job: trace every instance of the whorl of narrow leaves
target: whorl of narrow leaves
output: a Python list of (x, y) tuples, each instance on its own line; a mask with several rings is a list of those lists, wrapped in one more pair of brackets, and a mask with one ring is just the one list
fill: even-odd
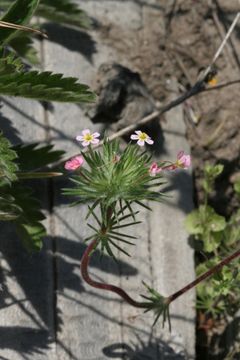
[(40, 73), (36, 71), (32, 71), (26, 72), (17, 68), (12, 61), (12, 57), (8, 57), (0, 60), (0, 94), (12, 96), (17, 96), (39, 100), (65, 102), (91, 102), (95, 100), (95, 95), (90, 91), (88, 86), (78, 83), (78, 79), (72, 77), (64, 78), (62, 74), (53, 74), (50, 72), (44, 72)]
[(0, 132), (0, 187), (4, 184), (9, 183), (17, 179), (16, 172), (18, 169), (17, 165), (13, 162), (17, 157), (17, 155), (15, 151), (11, 149), (11, 145), (7, 139)]
[(76, 186), (72, 189), (65, 189), (66, 194), (77, 196), (81, 202), (86, 202), (100, 200), (107, 206), (111, 206), (115, 201), (132, 201), (139, 204), (142, 200), (160, 201), (163, 195), (158, 191), (154, 190), (155, 187), (163, 183), (161, 174), (152, 178), (149, 173), (149, 169), (151, 162), (151, 156), (141, 153), (139, 147), (134, 145), (127, 146), (120, 157), (119, 144), (116, 140), (112, 142), (106, 140), (103, 145), (103, 151), (99, 151), (90, 149), (90, 151), (82, 154), (90, 169), (82, 168), (82, 172), (85, 176), (73, 176), (73, 180)]
[[(27, 23), (33, 15), (38, 5), (39, 1), (40, 0), (18, 0), (13, 3), (11, 3), (11, 6), (6, 13), (1, 19), (1, 21), (3, 21), (13, 23), (19, 25), (23, 25)], [(6, 43), (16, 34), (18, 30), (5, 28), (1, 28), (0, 35), (0, 44), (2, 45)]]
[(137, 204), (151, 210), (144, 202), (145, 200), (160, 201), (163, 195), (160, 191), (155, 188), (163, 184), (162, 175), (158, 173), (154, 178), (150, 175), (149, 170), (151, 162), (151, 156), (141, 152), (140, 148), (135, 145), (128, 145), (121, 154), (118, 141), (109, 142), (106, 138), (101, 151), (94, 150), (90, 147), (88, 152), (81, 152), (85, 160), (85, 165), (80, 168), (78, 175), (73, 175), (72, 180), (75, 184), (74, 188), (63, 189), (65, 194), (76, 197), (76, 201), (73, 205), (80, 203), (91, 203), (86, 219), (91, 216), (96, 223), (96, 226), (90, 223), (86, 224), (93, 230), (93, 234), (85, 240), (89, 240), (96, 239), (99, 246), (102, 251), (106, 250), (109, 255), (114, 257), (113, 247), (129, 256), (129, 254), (119, 245), (124, 244), (135, 245), (132, 241), (137, 238), (126, 233), (125, 228), (139, 223), (136, 219), (137, 212), (133, 206)]

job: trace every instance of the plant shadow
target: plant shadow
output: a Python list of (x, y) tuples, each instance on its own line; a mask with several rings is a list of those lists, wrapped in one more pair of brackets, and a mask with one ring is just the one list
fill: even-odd
[[(47, 33), (50, 41), (57, 43), (72, 51), (81, 53), (91, 64), (93, 60), (93, 56), (97, 51), (95, 42), (92, 38), (87, 32), (79, 29), (75, 29), (67, 27), (62, 25), (50, 23), (44, 23), (43, 27), (45, 32)], [(58, 35), (61, 34), (61, 36)]]
[(149, 339), (143, 341), (139, 335), (135, 334), (136, 340), (129, 343), (117, 343), (107, 346), (102, 349), (104, 355), (108, 358), (114, 359), (135, 360), (168, 360), (172, 359), (177, 360), (182, 360), (186, 359), (186, 354), (183, 352), (175, 352), (172, 347), (167, 344), (166, 342), (159, 338), (153, 337), (151, 333), (149, 336)]

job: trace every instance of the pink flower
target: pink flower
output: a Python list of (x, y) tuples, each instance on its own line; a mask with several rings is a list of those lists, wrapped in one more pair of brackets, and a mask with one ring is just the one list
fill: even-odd
[(133, 134), (129, 137), (133, 140), (138, 140), (137, 143), (140, 146), (144, 146), (145, 142), (149, 144), (150, 145), (152, 145), (154, 142), (147, 134), (141, 131), (137, 130), (136, 132), (135, 130), (135, 134)]
[(151, 177), (152, 176), (156, 176), (156, 174), (162, 171), (162, 169), (160, 166), (159, 168), (156, 162), (154, 162), (150, 167), (149, 172)]
[(177, 154), (177, 159), (176, 163), (175, 163), (177, 167), (185, 169), (189, 168), (191, 165), (191, 157), (190, 155), (186, 155), (185, 156), (184, 151), (179, 151), (178, 156)]
[(96, 138), (98, 138), (100, 135), (98, 132), (94, 132), (92, 135), (89, 129), (86, 129), (82, 131), (82, 135), (78, 135), (76, 138), (77, 141), (82, 142), (82, 145), (85, 147), (91, 144), (98, 144), (100, 140)]
[(177, 159), (176, 162), (169, 165), (162, 167), (162, 170), (176, 170), (177, 168), (181, 168), (186, 169), (190, 167), (191, 165), (191, 157), (190, 155), (186, 155), (185, 156), (184, 151), (179, 151), (177, 155)]
[(82, 166), (83, 162), (84, 162), (84, 158), (83, 157), (79, 155), (79, 156), (74, 157), (65, 163), (64, 168), (67, 170), (72, 170), (72, 171), (77, 169)]

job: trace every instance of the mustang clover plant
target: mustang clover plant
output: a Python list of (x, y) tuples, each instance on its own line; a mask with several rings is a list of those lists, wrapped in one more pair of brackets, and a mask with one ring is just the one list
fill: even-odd
[(137, 131), (130, 139), (137, 140), (137, 144), (129, 143), (124, 150), (120, 151), (119, 140), (111, 142), (106, 138), (104, 139), (102, 149), (98, 150), (91, 147), (91, 143), (98, 144), (99, 133), (91, 134), (89, 130), (83, 130), (81, 135), (76, 138), (85, 148), (80, 155), (69, 160), (65, 165), (65, 169), (75, 171), (70, 178), (74, 184), (73, 188), (64, 189), (65, 195), (70, 195), (77, 198), (74, 204), (84, 203), (88, 205), (87, 221), (90, 217), (95, 221), (87, 223), (93, 233), (85, 239), (89, 244), (81, 260), (81, 273), (84, 280), (93, 287), (115, 292), (133, 306), (143, 308), (147, 311), (152, 310), (156, 316), (155, 323), (162, 313), (164, 320), (169, 317), (169, 299), (162, 296), (155, 290), (146, 285), (149, 296), (142, 295), (145, 301), (141, 302), (133, 300), (123, 289), (113, 285), (98, 282), (92, 279), (88, 272), (88, 265), (93, 252), (97, 248), (115, 258), (114, 250), (118, 250), (129, 256), (128, 252), (123, 248), (121, 244), (133, 245), (136, 237), (128, 234), (126, 230), (129, 226), (134, 226), (140, 223), (137, 218), (138, 212), (135, 205), (150, 209), (146, 202), (153, 201), (161, 201), (163, 194), (158, 188), (164, 183), (163, 174), (164, 170), (170, 170), (178, 168), (185, 168), (190, 165), (190, 157), (185, 160), (183, 151), (177, 158), (177, 162), (166, 165), (166, 161), (159, 164), (151, 162), (151, 156), (144, 151), (142, 147), (145, 141), (149, 144), (154, 144), (147, 134)]

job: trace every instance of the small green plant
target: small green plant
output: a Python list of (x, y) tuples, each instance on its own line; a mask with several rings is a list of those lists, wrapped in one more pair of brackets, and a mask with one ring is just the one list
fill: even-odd
[[(162, 194), (158, 189), (163, 183), (162, 172), (180, 169), (187, 169), (191, 164), (190, 156), (180, 151), (175, 162), (159, 163), (151, 163), (151, 158), (147, 153), (131, 143), (122, 152), (117, 141), (111, 142), (105, 139), (101, 151), (91, 148), (66, 162), (65, 169), (73, 172), (71, 178), (76, 187), (63, 190), (66, 195), (74, 196), (74, 204), (89, 203), (87, 218), (92, 234), (85, 240), (88, 244), (81, 261), (81, 273), (84, 280), (91, 286), (116, 293), (131, 305), (142, 309), (146, 312), (151, 310), (155, 315), (155, 323), (162, 314), (164, 323), (168, 318), (170, 327), (169, 307), (171, 303), (190, 289), (206, 280), (207, 284), (199, 286), (198, 306), (213, 312), (229, 309), (228, 301), (236, 306), (239, 284), (239, 274), (236, 264), (229, 267), (229, 263), (240, 256), (240, 249), (221, 260), (236, 244), (239, 239), (239, 226), (240, 211), (233, 215), (228, 221), (214, 211), (208, 204), (208, 197), (213, 189), (215, 179), (222, 171), (222, 166), (206, 167), (204, 187), (205, 195), (204, 203), (187, 218), (188, 231), (194, 236), (195, 243), (199, 242), (201, 249), (210, 254), (209, 261), (198, 266), (199, 276), (193, 281), (166, 298), (144, 283), (148, 295), (142, 295), (145, 301), (137, 301), (131, 297), (120, 287), (92, 280), (88, 272), (88, 265), (96, 247), (115, 258), (115, 249), (129, 255), (124, 246), (133, 246), (138, 240), (126, 231), (131, 226), (135, 226), (139, 223), (137, 219), (139, 206), (150, 210), (148, 203), (152, 201), (162, 201)], [(0, 30), (0, 95), (19, 96), (38, 100), (72, 102), (94, 102), (95, 96), (86, 85), (80, 84), (76, 78), (64, 78), (62, 74), (56, 74), (26, 70), (22, 60), (17, 54), (28, 57), (29, 44), (21, 31), (27, 25), (34, 14), (53, 20), (80, 26), (88, 26), (86, 15), (69, 0), (17, 0), (13, 2), (7, 0), (0, 3), (5, 12), (0, 21), (5, 24)], [(44, 217), (39, 204), (32, 194), (32, 190), (25, 185), (25, 179), (45, 178), (62, 175), (50, 170), (48, 166), (60, 159), (63, 152), (54, 151), (51, 146), (35, 144), (13, 147), (0, 131), (0, 220), (14, 224), (26, 247), (31, 250), (40, 249), (46, 232), (42, 222)], [(85, 147), (98, 144), (100, 133), (91, 134), (87, 128), (76, 138)], [(154, 140), (138, 129), (131, 137), (141, 147), (146, 143), (151, 146)], [(14, 39), (25, 39), (18, 51), (14, 51)], [(235, 191), (239, 194), (240, 183), (235, 183)], [(213, 276), (212, 284), (208, 279)]]
[(65, 169), (73, 172), (71, 179), (74, 184), (73, 188), (64, 189), (64, 195), (74, 196), (74, 205), (87, 202), (89, 211), (86, 217), (87, 224), (93, 232), (86, 240), (89, 244), (83, 255), (81, 262), (81, 273), (83, 278), (89, 285), (99, 289), (115, 292), (131, 305), (136, 307), (143, 308), (145, 312), (152, 311), (155, 315), (154, 325), (162, 314), (164, 323), (167, 319), (170, 328), (169, 305), (177, 296), (164, 297), (155, 290), (144, 283), (148, 295), (142, 295), (145, 301), (137, 301), (128, 295), (123, 289), (111, 284), (101, 283), (92, 279), (88, 272), (88, 266), (95, 249), (99, 248), (101, 252), (105, 252), (116, 260), (115, 249), (130, 257), (130, 253), (124, 247), (137, 245), (138, 240), (135, 236), (129, 235), (127, 229), (140, 223), (137, 219), (140, 207), (151, 210), (149, 202), (154, 201), (162, 201), (163, 195), (158, 188), (166, 181), (162, 178), (164, 171), (169, 171), (181, 168), (186, 170), (190, 165), (190, 156), (180, 151), (175, 162), (152, 163), (150, 155), (145, 151), (141, 151), (141, 147), (146, 143), (152, 146), (153, 140), (145, 133), (138, 131), (131, 135), (131, 140), (136, 140), (139, 146), (129, 143), (124, 150), (120, 152), (120, 146), (117, 140), (110, 142), (106, 137), (103, 142), (101, 151), (92, 148), (91, 144), (95, 145), (99, 143), (99, 133), (91, 134), (88, 128), (75, 138), (86, 148), (80, 154), (66, 162)]
[[(209, 196), (214, 190), (215, 179), (222, 173), (224, 169), (223, 165), (215, 165), (217, 166), (206, 165), (204, 169), (204, 179), (202, 185), (204, 192), (204, 202), (195, 210), (190, 213), (186, 220), (186, 227), (188, 231), (192, 236), (192, 243), (195, 248), (200, 254), (204, 253), (207, 260), (198, 264), (196, 270), (198, 275), (202, 274), (210, 269), (214, 266), (224, 257), (239, 246), (240, 236), (240, 210), (234, 212), (230, 218), (228, 219), (218, 214), (209, 204)], [(197, 288), (197, 307), (215, 317), (221, 314), (231, 314), (236, 310), (240, 303), (240, 275), (237, 260), (231, 266), (227, 265), (223, 266), (220, 271), (214, 274), (212, 279), (200, 284)], [(235, 182), (234, 187), (236, 193), (240, 194), (240, 182)]]
[[(162, 174), (166, 171), (172, 171), (180, 168), (187, 169), (191, 162), (190, 156), (180, 151), (175, 162), (151, 163), (151, 157), (130, 142), (122, 153), (117, 141), (111, 142), (105, 138), (102, 151), (91, 148), (91, 144), (98, 145), (100, 133), (91, 134), (88, 128), (75, 138), (86, 148), (79, 155), (67, 161), (65, 165), (65, 169), (73, 172), (71, 179), (75, 186), (64, 190), (65, 195), (75, 196), (73, 205), (81, 203), (88, 203), (87, 225), (91, 228), (92, 234), (84, 240), (89, 243), (81, 259), (81, 276), (92, 287), (116, 293), (132, 306), (145, 309), (145, 313), (151, 310), (155, 315), (154, 325), (162, 314), (164, 324), (167, 319), (170, 325), (169, 305), (175, 300), (194, 287), (198, 285), (198, 308), (206, 308), (214, 314), (225, 308), (230, 297), (239, 287), (239, 277), (237, 266), (228, 264), (240, 256), (240, 249), (222, 259), (238, 236), (237, 228), (238, 216), (233, 216), (228, 222), (208, 205), (208, 197), (213, 189), (215, 179), (223, 170), (222, 166), (206, 166), (204, 185), (205, 197), (204, 204), (188, 216), (186, 223), (189, 232), (194, 236), (194, 240), (201, 243), (201, 249), (216, 256), (205, 263), (200, 265), (196, 271), (201, 274), (193, 281), (169, 296), (163, 296), (154, 289), (144, 284), (149, 294), (141, 296), (147, 301), (140, 302), (134, 299), (127, 294), (124, 289), (114, 285), (98, 282), (91, 278), (88, 272), (89, 262), (96, 248), (100, 248), (100, 252), (106, 252), (116, 260), (115, 249), (129, 256), (129, 254), (123, 246), (133, 246), (137, 241), (136, 237), (128, 234), (127, 228), (138, 224), (137, 218), (139, 210), (135, 206), (142, 206), (150, 210), (150, 201), (161, 201), (163, 195), (157, 188), (163, 184)], [(154, 141), (146, 134), (139, 130), (131, 135), (131, 140), (137, 140), (137, 144), (142, 147), (146, 141), (151, 146)], [(208, 278), (212, 277), (211, 284)], [(202, 284), (205, 279), (206, 283)]]

